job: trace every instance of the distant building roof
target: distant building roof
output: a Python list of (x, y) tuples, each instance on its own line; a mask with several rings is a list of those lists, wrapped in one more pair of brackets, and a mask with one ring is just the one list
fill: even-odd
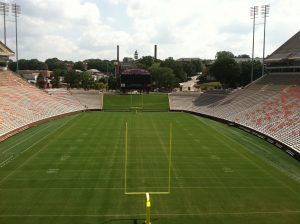
[(15, 54), (15, 53), (3, 43), (0, 41), (0, 57), (1, 57), (5, 56), (3, 57), (14, 56)]
[(100, 71), (96, 69), (90, 69), (88, 70), (87, 71), (87, 72), (92, 73), (100, 73)]
[[(238, 63), (243, 62), (250, 61), (253, 59), (251, 58), (234, 58), (234, 60)], [(260, 58), (256, 57), (255, 59), (254, 57), (254, 61), (258, 61), (262, 62), (262, 58)]]
[(202, 59), (198, 58), (181, 58), (177, 59), (177, 61), (186, 62), (196, 61), (200, 61)]
[(141, 69), (128, 69), (124, 71), (123, 70), (122, 75), (132, 75), (130, 74), (134, 75), (136, 74), (143, 75), (150, 75), (150, 74), (147, 70)]
[(290, 59), (288, 60), (300, 60), (300, 31), (299, 31), (276, 50), (268, 57), (266, 59), (267, 62), (278, 61)]
[(46, 77), (50, 77), (53, 73), (53, 71), (45, 70), (19, 70), (19, 74), (26, 75), (30, 75), (41, 74)]

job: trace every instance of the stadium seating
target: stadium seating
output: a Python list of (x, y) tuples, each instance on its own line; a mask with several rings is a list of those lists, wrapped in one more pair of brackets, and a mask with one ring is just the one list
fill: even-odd
[(80, 102), (73, 97), (68, 97), (68, 94), (55, 95), (49, 94), (27, 83), (26, 81), (9, 71), (0, 72), (0, 141), (7, 137), (8, 134), (20, 128), (24, 128), (31, 124), (48, 118), (78, 111), (84, 110), (86, 108)]
[(84, 91), (86, 90), (78, 89), (73, 89), (69, 91), (71, 95), (77, 99), (83, 105), (89, 109), (95, 109), (97, 110), (102, 109), (103, 105), (102, 106), (103, 98), (103, 94), (98, 91), (94, 90)]
[(86, 109), (93, 110), (101, 110), (102, 108), (103, 95), (101, 92), (94, 90), (88, 90), (88, 91), (81, 89), (72, 89), (68, 90), (64, 89), (58, 89), (52, 88), (54, 89), (47, 89), (46, 92), (51, 95), (59, 101), (71, 101), (79, 103)]
[(171, 109), (176, 110), (182, 110), (189, 111), (211, 116), (222, 119), (254, 129), (283, 143), (300, 152), (300, 85), (300, 74), (296, 73), (288, 74), (278, 73), (264, 76), (243, 89), (237, 90), (230, 93), (223, 91), (208, 91), (198, 95), (175, 93), (169, 95), (170, 99)]

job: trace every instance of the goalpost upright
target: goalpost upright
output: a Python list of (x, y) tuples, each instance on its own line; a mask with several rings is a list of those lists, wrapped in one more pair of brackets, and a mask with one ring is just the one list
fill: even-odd
[[(142, 91), (141, 93), (137, 95), (136, 93), (135, 95), (131, 93), (130, 96), (130, 109), (134, 109), (136, 113), (139, 109), (142, 110), (143, 110), (144, 106), (144, 99)], [(137, 96), (139, 95), (140, 97), (138, 98)]]
[(169, 142), (168, 167), (168, 180), (167, 187), (168, 191), (163, 192), (165, 191), (158, 192), (160, 191), (136, 192), (128, 192), (127, 189), (127, 175), (128, 155), (128, 124), (126, 121), (125, 126), (125, 162), (124, 185), (125, 183), (124, 189), (124, 193), (127, 195), (138, 195), (145, 194), (146, 196), (146, 224), (150, 224), (150, 217), (151, 215), (150, 208), (151, 210), (150, 194), (158, 194), (156, 195), (170, 194), (171, 186), (171, 168), (172, 162), (171, 164), (172, 156), (172, 132), (173, 126), (172, 128), (172, 123), (170, 123), (169, 130)]

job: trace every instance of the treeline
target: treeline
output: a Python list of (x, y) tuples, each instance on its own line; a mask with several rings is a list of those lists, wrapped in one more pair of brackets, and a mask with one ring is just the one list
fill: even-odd
[(138, 60), (137, 67), (142, 68), (147, 70), (151, 73), (152, 77), (153, 84), (153, 88), (156, 88), (164, 90), (171, 90), (176, 87), (179, 87), (179, 83), (187, 81), (191, 76), (198, 74), (203, 71), (204, 67), (205, 67), (203, 63), (199, 60), (191, 61), (184, 61), (186, 62), (177, 61), (172, 58), (168, 58), (164, 60), (156, 60), (151, 56), (145, 56)]
[[(53, 71), (58, 69), (63, 70), (68, 70), (66, 69), (73, 70), (71, 69), (85, 71), (91, 69), (96, 69), (104, 73), (113, 73), (114, 71), (114, 61), (105, 60), (97, 59), (88, 59), (84, 61), (80, 61), (74, 62), (73, 61), (61, 60), (57, 58), (50, 58), (45, 60), (45, 62), (40, 61), (36, 59), (32, 59), (28, 60), (24, 59), (20, 59), (18, 63), (19, 69), (20, 70), (48, 70)], [(8, 65), (9, 69), (10, 69), (15, 72), (17, 69), (17, 63), (11, 60)]]
[[(200, 82), (205, 81), (209, 76), (214, 78), (222, 84), (223, 88), (227, 88), (229, 87), (233, 88), (246, 85), (250, 83), (251, 79), (251, 71), (252, 63), (248, 55), (244, 55), (236, 57), (231, 52), (225, 51), (221, 51), (216, 53), (216, 60), (211, 65), (207, 71), (207, 73), (200, 77)], [(262, 63), (255, 59), (253, 69), (253, 80), (255, 80), (261, 76), (262, 68)], [(235, 60), (237, 58), (245, 58), (248, 59), (240, 62), (238, 62)]]
[[(191, 76), (198, 75), (199, 84), (214, 81), (219, 81), (223, 88), (233, 88), (249, 84), (251, 80), (251, 61), (249, 56), (245, 54), (236, 56), (232, 53), (227, 51), (217, 52), (215, 60), (210, 60), (178, 61), (171, 58), (163, 60), (158, 60), (154, 61), (153, 57), (147, 56), (140, 59), (137, 65), (141, 68), (147, 69), (151, 73), (154, 87), (161, 89), (171, 90), (176, 87), (179, 87), (179, 83), (187, 81)], [(260, 61), (256, 60), (254, 62), (253, 80), (255, 80), (261, 76), (262, 65)]]
[[(164, 60), (156, 60), (151, 56), (145, 56), (134, 62), (136, 67), (148, 70), (152, 76), (152, 86), (161, 90), (171, 90), (180, 85), (178, 84), (189, 80), (191, 76), (198, 75), (199, 84), (212, 81), (218, 81), (222, 84), (223, 88), (244, 86), (250, 83), (251, 76), (251, 61), (249, 55), (240, 55), (235, 57), (233, 53), (226, 51), (221, 51), (216, 54), (215, 60), (203, 60), (177, 61), (172, 58), (168, 58)], [(119, 88), (119, 81), (111, 74), (114, 74), (114, 61), (95, 59), (90, 59), (83, 61), (63, 61), (56, 58), (51, 58), (42, 62), (36, 59), (29, 60), (23, 59), (19, 60), (19, 70), (52, 70), (54, 75), (51, 78), (51, 83), (53, 87), (59, 87), (61, 84), (61, 80), (72, 88), (99, 89), (115, 89)], [(85, 72), (90, 69), (96, 69), (103, 73), (108, 74), (108, 78), (98, 80), (94, 80), (91, 74)], [(261, 76), (262, 65), (260, 61), (254, 61), (254, 67), (253, 78), (254, 80)], [(10, 61), (9, 66), (11, 70), (16, 71), (16, 62)], [(245, 59), (238, 63), (236, 58)], [(38, 81), (42, 87), (42, 77)]]
[[(53, 88), (61, 87), (62, 84), (67, 84), (71, 88), (78, 88), (91, 89), (104, 90), (109, 88), (113, 89), (117, 88), (117, 84), (115, 79), (111, 76), (105, 79), (95, 80), (93, 76), (86, 71), (90, 69), (96, 69), (104, 73), (109, 75), (114, 73), (114, 61), (105, 60), (97, 59), (90, 59), (83, 61), (72, 62), (74, 61), (59, 60), (58, 58), (49, 58), (43, 62), (36, 59), (32, 59), (28, 60), (24, 59), (19, 60), (18, 67), (19, 65), (19, 70), (48, 70), (53, 71), (53, 75), (50, 82)], [(41, 88), (45, 87), (47, 81), (46, 78), (41, 75), (39, 75), (37, 79), (37, 86)], [(10, 61), (8, 66), (12, 71), (16, 71), (17, 67), (16, 62)]]

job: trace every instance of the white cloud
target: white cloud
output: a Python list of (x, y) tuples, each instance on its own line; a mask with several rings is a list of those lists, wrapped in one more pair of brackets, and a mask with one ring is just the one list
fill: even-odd
[[(175, 58), (188, 57), (213, 58), (217, 51), (228, 50), (236, 54), (251, 54), (252, 40), (252, 21), (249, 14), (250, 6), (265, 4), (265, 1), (259, 0), (252, 1), (248, 0), (243, 1), (235, 0), (212, 0), (208, 1), (192, 0), (181, 1), (177, 0), (110, 0), (106, 3), (100, 3), (94, 0), (19, 0), (22, 10), (19, 24), (20, 58), (38, 58), (42, 60), (51, 57), (57, 57), (69, 60), (81, 60), (92, 57), (114, 59), (116, 54), (116, 44), (120, 45), (121, 56), (133, 56), (134, 50), (138, 50), (140, 56), (153, 54), (153, 45), (158, 44), (158, 57), (163, 58), (171, 56)], [(278, 47), (299, 30), (298, 22), (300, 18), (299, 14), (300, 2), (296, 0), (271, 0), (270, 16), (267, 20), (266, 47), (266, 54), (270, 54)], [(255, 52), (257, 57), (262, 55), (263, 25), (257, 25), (256, 30)], [(8, 30), (9, 46), (14, 46), (14, 23), (8, 23)], [(119, 10), (126, 10), (122, 18)], [(261, 16), (256, 22), (262, 23)]]

